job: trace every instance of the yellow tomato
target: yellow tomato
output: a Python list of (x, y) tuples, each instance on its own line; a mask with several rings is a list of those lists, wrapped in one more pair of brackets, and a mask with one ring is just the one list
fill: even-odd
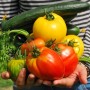
[(83, 54), (84, 52), (84, 44), (81, 38), (75, 35), (68, 35), (64, 37), (61, 42), (65, 43), (71, 46), (72, 46), (76, 53), (79, 59)]
[(63, 18), (60, 16), (54, 13), (53, 13), (46, 15), (42, 17), (40, 17), (34, 22), (33, 29), (33, 34), (35, 38), (39, 38), (37, 37), (44, 39), (46, 41), (51, 40), (51, 39), (56, 41), (57, 42), (61, 40), (62, 38), (66, 36), (67, 30), (66, 24)]

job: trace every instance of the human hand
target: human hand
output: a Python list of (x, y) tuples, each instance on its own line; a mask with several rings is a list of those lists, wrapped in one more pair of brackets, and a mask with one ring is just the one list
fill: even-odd
[(49, 81), (45, 81), (42, 83), (46, 85), (50, 85), (53, 84), (55, 86), (59, 86), (72, 87), (74, 84), (75, 83), (79, 80), (82, 84), (87, 84), (87, 72), (86, 67), (82, 64), (78, 64), (74, 72), (69, 76), (68, 77), (56, 80), (52, 81), (54, 82), (52, 83)]
[[(31, 88), (32, 86), (36, 86), (42, 84), (42, 80), (38, 79), (37, 80), (36, 82), (36, 78), (33, 74), (29, 74), (26, 81), (26, 69), (24, 67), (20, 72), (16, 80), (14, 80), (14, 82), (17, 86), (19, 89), (24, 88), (22, 87)], [(1, 76), (3, 79), (9, 79), (10, 77), (10, 76), (9, 72), (6, 71), (2, 73)]]

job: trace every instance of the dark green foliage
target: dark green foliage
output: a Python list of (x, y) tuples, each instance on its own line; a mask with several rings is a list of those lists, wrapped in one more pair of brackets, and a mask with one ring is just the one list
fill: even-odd
[(7, 63), (13, 55), (14, 53), (15, 55), (16, 47), (13, 43), (15, 43), (11, 41), (8, 31), (6, 32), (1, 32), (0, 37), (0, 70), (1, 68), (0, 72), (2, 72), (2, 71), (7, 69)]
[(11, 30), (5, 31), (1, 31), (0, 36), (0, 72), (2, 72), (2, 71), (7, 69), (7, 62), (12, 58), (10, 57), (15, 57), (16, 52), (19, 48), (22, 43), (25, 42), (29, 34), (27, 31), (20, 29), (16, 30)]

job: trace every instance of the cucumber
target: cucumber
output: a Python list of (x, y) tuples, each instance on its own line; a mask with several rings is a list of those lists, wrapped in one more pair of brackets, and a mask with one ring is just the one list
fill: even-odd
[[(42, 6), (35, 9), (26, 11), (19, 14), (15, 16), (8, 20), (3, 21), (2, 24), (2, 30), (15, 29), (19, 29), (20, 28), (24, 29), (28, 27), (27, 25), (31, 26), (30, 25), (30, 24), (33, 25), (34, 21), (39, 17), (45, 15), (45, 13), (53, 12), (58, 14), (62, 16), (62, 17), (70, 15), (68, 16), (73, 15), (75, 15), (79, 12), (81, 12), (85, 10), (89, 9), (89, 4), (86, 2), (82, 2), (76, 1), (74, 2), (66, 2), (50, 5)], [(32, 29), (32, 25), (31, 28), (28, 29)]]
[(78, 35), (80, 33), (80, 29), (76, 26), (71, 24), (67, 24), (67, 35)]

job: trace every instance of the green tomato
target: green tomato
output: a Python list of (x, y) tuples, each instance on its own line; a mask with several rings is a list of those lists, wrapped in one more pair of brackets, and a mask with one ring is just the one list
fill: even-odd
[(8, 64), (8, 70), (10, 74), (10, 78), (14, 80), (18, 77), (19, 74), (21, 69), (25, 67), (25, 60), (19, 60), (21, 59), (17, 60), (13, 59), (9, 61)]

